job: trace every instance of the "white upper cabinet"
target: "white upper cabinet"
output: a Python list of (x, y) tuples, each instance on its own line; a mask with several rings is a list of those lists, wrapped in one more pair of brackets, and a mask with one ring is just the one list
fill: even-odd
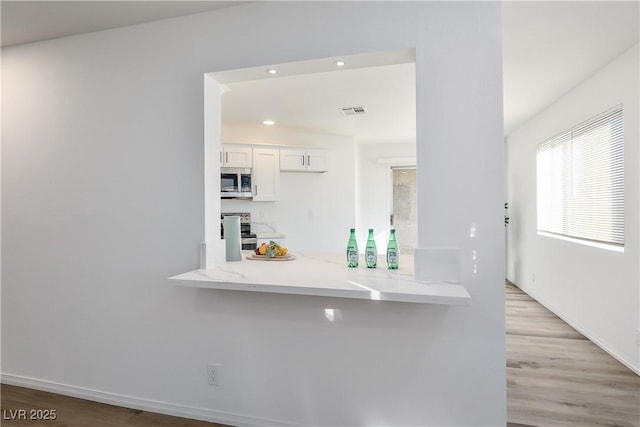
[(306, 164), (307, 166), (307, 171), (312, 172), (326, 172), (328, 169), (328, 155), (327, 150), (311, 148), (306, 150), (307, 154)]
[(253, 165), (253, 151), (252, 147), (233, 144), (222, 144), (222, 150), (220, 154), (221, 167), (230, 167), (251, 168)]
[(315, 148), (280, 148), (280, 171), (303, 172), (326, 172), (328, 169), (328, 159), (327, 150)]
[(280, 172), (280, 150), (269, 148), (253, 148), (253, 158), (252, 181), (253, 201), (277, 201), (279, 198)]
[(280, 148), (280, 171), (304, 171), (306, 166), (305, 162), (306, 154), (306, 149), (284, 149)]

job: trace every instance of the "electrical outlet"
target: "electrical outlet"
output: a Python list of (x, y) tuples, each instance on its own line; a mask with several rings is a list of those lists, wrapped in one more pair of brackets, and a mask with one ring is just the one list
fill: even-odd
[(220, 365), (218, 364), (212, 363), (208, 363), (207, 366), (207, 383), (210, 385), (219, 386), (220, 384), (220, 377), (219, 379), (220, 371)]

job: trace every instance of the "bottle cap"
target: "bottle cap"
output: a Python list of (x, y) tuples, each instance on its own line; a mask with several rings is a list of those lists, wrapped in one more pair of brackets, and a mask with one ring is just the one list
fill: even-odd
[(372, 232), (373, 232), (373, 228), (371, 228), (367, 231)]
[(350, 228), (350, 232), (355, 232), (355, 228)]

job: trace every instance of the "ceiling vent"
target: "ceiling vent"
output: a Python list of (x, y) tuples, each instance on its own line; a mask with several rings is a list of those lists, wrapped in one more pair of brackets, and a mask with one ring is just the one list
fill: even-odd
[(365, 114), (366, 110), (364, 106), (354, 106), (352, 107), (348, 107), (340, 108), (341, 111), (344, 116), (359, 115)]

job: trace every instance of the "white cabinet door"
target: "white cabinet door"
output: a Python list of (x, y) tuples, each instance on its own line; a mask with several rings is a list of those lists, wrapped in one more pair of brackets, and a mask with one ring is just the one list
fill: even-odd
[(287, 148), (280, 150), (280, 171), (306, 172), (327, 172), (327, 150), (310, 148)]
[(253, 168), (252, 173), (253, 201), (277, 201), (279, 196), (280, 169), (279, 149), (253, 148)]
[(252, 167), (252, 147), (243, 146), (232, 144), (223, 144), (222, 147), (221, 166), (226, 167), (235, 167), (248, 168)]
[(327, 151), (320, 149), (306, 149), (306, 170), (310, 172), (325, 172), (328, 170), (327, 165)]
[(306, 171), (306, 149), (286, 148), (288, 149), (280, 149), (280, 171)]

